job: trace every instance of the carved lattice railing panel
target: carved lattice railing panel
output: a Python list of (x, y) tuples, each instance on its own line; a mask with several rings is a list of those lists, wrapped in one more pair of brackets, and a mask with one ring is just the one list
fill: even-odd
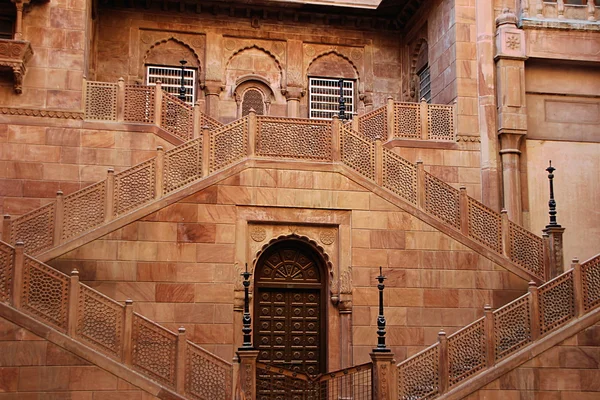
[(582, 282), (582, 286), (584, 294), (584, 310), (587, 311), (599, 305), (600, 305), (600, 255), (599, 255), (589, 260), (581, 265)]
[(55, 203), (52, 202), (14, 220), (11, 224), (11, 242), (23, 241), (24, 245), (24, 252), (31, 254), (35, 254), (50, 248), (54, 245), (54, 230), (55, 208)]
[(124, 307), (117, 302), (83, 285), (80, 285), (79, 301), (78, 308), (76, 334), (80, 338), (114, 357), (120, 358), (122, 349), (123, 339)]
[(207, 127), (210, 131), (215, 130), (224, 126), (224, 124), (217, 120), (201, 112), (200, 117), (200, 129)]
[(62, 331), (67, 329), (69, 283), (69, 278), (60, 272), (25, 255), (23, 270), (23, 279), (22, 308), (47, 323)]
[(117, 121), (117, 101), (118, 85), (115, 83), (87, 81), (85, 92), (85, 120)]
[(211, 173), (227, 166), (245, 157), (247, 153), (248, 139), (248, 133), (247, 126), (248, 116), (211, 132), (210, 137), (210, 152), (211, 156), (210, 163), (210, 171)]
[(428, 104), (428, 111), (427, 115), (428, 121), (428, 139), (436, 140), (451, 141), (455, 141), (454, 124), (454, 107), (451, 105)]
[(188, 341), (187, 344), (185, 387), (185, 391), (187, 395), (195, 399), (204, 400), (227, 400), (231, 399), (232, 393), (232, 376), (233, 372), (232, 365), (192, 343)]
[(502, 253), (502, 239), (501, 216), (497, 213), (469, 196), (468, 201), (468, 229), (469, 237), (473, 238), (498, 253)]
[(153, 86), (125, 85), (124, 121), (128, 122), (147, 123), (151, 124), (155, 123), (155, 96), (156, 88)]
[(341, 126), (340, 141), (341, 158), (342, 162), (369, 179), (375, 180), (375, 143), (368, 140), (355, 134), (350, 130), (343, 126)]
[(430, 399), (436, 397), (439, 393), (439, 377), (438, 373), (439, 355), (439, 345), (435, 344), (429, 348), (417, 354), (398, 365), (398, 400)]
[(421, 128), (420, 107), (420, 103), (394, 103), (394, 137), (403, 138), (421, 139)]
[(383, 148), (383, 157), (382, 161), (383, 167), (383, 179), (382, 183), (384, 187), (394, 192), (405, 200), (413, 204), (417, 204), (417, 171), (416, 166), (394, 153), (389, 149)]
[(377, 139), (387, 140), (388, 131), (387, 122), (387, 112), (385, 106), (358, 117), (358, 128), (360, 133), (367, 138), (373, 141)]
[(460, 204), (459, 191), (432, 175), (426, 172), (425, 175), (425, 211), (433, 215), (458, 230), (460, 230)]
[(482, 318), (448, 337), (449, 382), (450, 386), (454, 385), (473, 375), (486, 367), (486, 342), (485, 335), (484, 318)]
[(258, 131), (256, 141), (256, 155), (260, 156), (289, 158), (328, 161), (332, 160), (332, 133), (330, 121), (282, 118), (263, 116), (257, 116)]
[(525, 295), (493, 312), (494, 324), (494, 337), (495, 359), (499, 360), (528, 344), (531, 340), (531, 336), (530, 295)]
[(191, 140), (193, 136), (193, 107), (177, 98), (163, 91), (162, 95), (161, 120), (161, 128), (181, 139), (185, 141)]
[(62, 236), (63, 240), (76, 236), (93, 228), (103, 223), (105, 219), (106, 189), (106, 181), (101, 181), (64, 197), (64, 218)]
[(544, 263), (543, 239), (539, 237), (510, 221), (509, 220), (510, 260), (529, 271), (531, 273), (542, 280), (545, 279)]
[(575, 306), (573, 273), (570, 271), (539, 287), (538, 293), (539, 303), (539, 317), (540, 333), (543, 334), (565, 323), (575, 316)]
[(12, 298), (13, 275), (14, 249), (4, 243), (0, 243), (0, 302), (7, 302)]
[(164, 174), (163, 185), (165, 194), (177, 189), (202, 177), (202, 167), (203, 147), (202, 137), (189, 142), (170, 150), (165, 153), (164, 164)]
[(133, 330), (132, 339), (133, 349), (132, 362), (134, 367), (142, 371), (157, 381), (170, 387), (174, 387), (176, 383), (176, 367), (177, 335), (158, 325), (138, 314), (134, 312), (133, 323)]
[(155, 164), (155, 159), (153, 158), (115, 175), (114, 194), (114, 214), (119, 215), (124, 213), (155, 198), (155, 181), (156, 177)]

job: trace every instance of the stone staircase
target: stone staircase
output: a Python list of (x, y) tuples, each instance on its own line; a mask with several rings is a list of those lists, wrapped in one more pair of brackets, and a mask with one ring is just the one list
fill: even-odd
[(24, 254), (23, 244), (19, 242), (15, 247), (0, 241), (0, 316), (50, 341), (159, 398), (170, 399), (227, 400), (232, 399), (233, 365), (187, 340), (184, 327), (174, 333), (135, 312), (131, 301), (126, 301), (124, 305), (79, 282), (77, 271), (68, 276), (37, 260)]
[[(345, 175), (507, 269), (525, 279), (543, 282), (550, 277), (550, 267), (545, 256), (548, 245), (542, 238), (509, 221), (505, 213), (497, 213), (468, 195), (465, 188), (458, 190), (425, 171), (422, 163), (413, 164), (383, 146), (380, 138), (407, 136), (412, 128), (422, 138), (454, 137), (454, 128), (452, 106), (393, 103), (358, 118), (355, 124), (358, 132), (336, 120), (324, 121), (250, 115), (224, 126), (192, 109), (177, 99), (152, 87), (126, 86), (120, 97), (119, 84), (88, 83), (88, 87), (114, 94), (114, 107), (108, 107), (110, 118), (132, 120), (155, 123), (159, 114), (184, 115), (188, 122), (194, 120), (196, 128), (181, 128), (185, 139), (195, 135), (198, 123), (212, 123), (204, 126), (201, 136), (190, 140), (166, 152), (159, 148), (156, 157), (116, 174), (110, 169), (106, 179), (66, 196), (59, 192), (55, 201), (12, 220), (5, 215), (2, 240), (10, 243), (23, 242), (26, 253), (47, 261), (112, 231), (244, 169), (276, 162), (275, 168), (284, 168), (287, 163), (313, 164), (317, 168), (325, 163), (332, 165), (337, 172)], [(101, 112), (92, 112), (89, 92), (86, 98), (87, 114), (99, 119)], [(170, 130), (167, 122), (179, 119), (168, 115), (160, 125)]]

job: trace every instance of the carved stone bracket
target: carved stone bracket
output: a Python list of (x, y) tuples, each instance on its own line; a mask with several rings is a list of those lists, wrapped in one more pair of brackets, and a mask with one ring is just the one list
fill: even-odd
[(288, 86), (287, 88), (281, 90), (282, 94), (285, 96), (287, 101), (294, 100), (299, 101), (301, 97), (305, 96), (305, 91), (303, 88), (299, 87)]
[(14, 87), (15, 93), (20, 94), (22, 91), (23, 78), (26, 71), (26, 65), (33, 55), (33, 51), (31, 47), (30, 42), (26, 41), (14, 40), (0, 39), (0, 68), (11, 71), (14, 78)]

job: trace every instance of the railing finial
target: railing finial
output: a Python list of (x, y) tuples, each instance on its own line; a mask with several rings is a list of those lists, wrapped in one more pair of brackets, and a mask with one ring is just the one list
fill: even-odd
[(380, 273), (377, 279), (378, 283), (377, 287), (379, 291), (379, 314), (377, 320), (378, 331), (377, 329), (378, 340), (377, 347), (372, 352), (390, 352), (391, 350), (387, 348), (385, 341), (385, 337), (386, 331), (385, 332), (386, 320), (384, 315), (383, 300), (383, 291), (385, 286), (383, 283), (386, 278), (382, 273), (382, 268), (380, 265)]
[(554, 175), (553, 173), (556, 169), (552, 165), (550, 159), (549, 163), (549, 167), (545, 169), (548, 173), (550, 196), (549, 203), (548, 201), (549, 209), (550, 221), (546, 228), (561, 227), (557, 222), (556, 215), (557, 214), (556, 207), (556, 202), (554, 198), (554, 190), (553, 183)]
[(238, 350), (253, 350), (251, 335), (252, 328), (251, 327), (251, 318), (249, 310), (249, 287), (250, 285), (249, 278), (252, 274), (248, 271), (247, 262), (245, 265), (245, 271), (241, 275), (244, 279), (243, 283), (244, 289), (244, 309), (242, 321), (243, 322), (243, 326), (242, 330), (243, 334), (243, 342), (242, 347)]

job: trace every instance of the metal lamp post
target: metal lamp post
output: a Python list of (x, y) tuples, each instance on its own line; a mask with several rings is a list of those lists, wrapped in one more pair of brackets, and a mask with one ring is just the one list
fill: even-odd
[(251, 350), (253, 349), (251, 337), (251, 318), (249, 310), (249, 287), (250, 285), (249, 278), (252, 274), (248, 272), (247, 263), (245, 266), (245, 271), (241, 275), (244, 279), (243, 283), (244, 289), (244, 310), (242, 319), (243, 325), (242, 331), (243, 333), (243, 342), (242, 347), (238, 350)]
[(185, 66), (188, 62), (184, 59), (182, 59), (181, 61), (180, 59), (181, 69), (181, 81), (179, 91), (179, 96), (178, 96), (180, 100), (185, 102), (186, 98), (185, 79)]
[(339, 79), (338, 84), (339, 82), (339, 119), (344, 121), (347, 117), (345, 112), (346, 110), (344, 95), (343, 90), (344, 79)]
[(376, 352), (382, 353), (383, 352), (390, 352), (391, 350), (387, 348), (385, 341), (386, 330), (385, 332), (386, 320), (384, 315), (383, 300), (384, 300), (383, 293), (384, 287), (385, 287), (383, 283), (386, 278), (382, 273), (382, 268), (380, 265), (380, 273), (377, 279), (378, 283), (377, 287), (379, 291), (379, 314), (377, 320), (378, 331), (377, 329), (378, 340), (377, 347), (373, 350), (374, 354)]
[(548, 174), (550, 193), (549, 203), (548, 201), (549, 209), (550, 221), (546, 228), (558, 227), (557, 228), (561, 227), (557, 222), (556, 213), (557, 215), (556, 206), (556, 202), (554, 198), (554, 191), (553, 182), (554, 176), (553, 172), (556, 170), (551, 164), (551, 159), (549, 162), (549, 166), (546, 170)]

